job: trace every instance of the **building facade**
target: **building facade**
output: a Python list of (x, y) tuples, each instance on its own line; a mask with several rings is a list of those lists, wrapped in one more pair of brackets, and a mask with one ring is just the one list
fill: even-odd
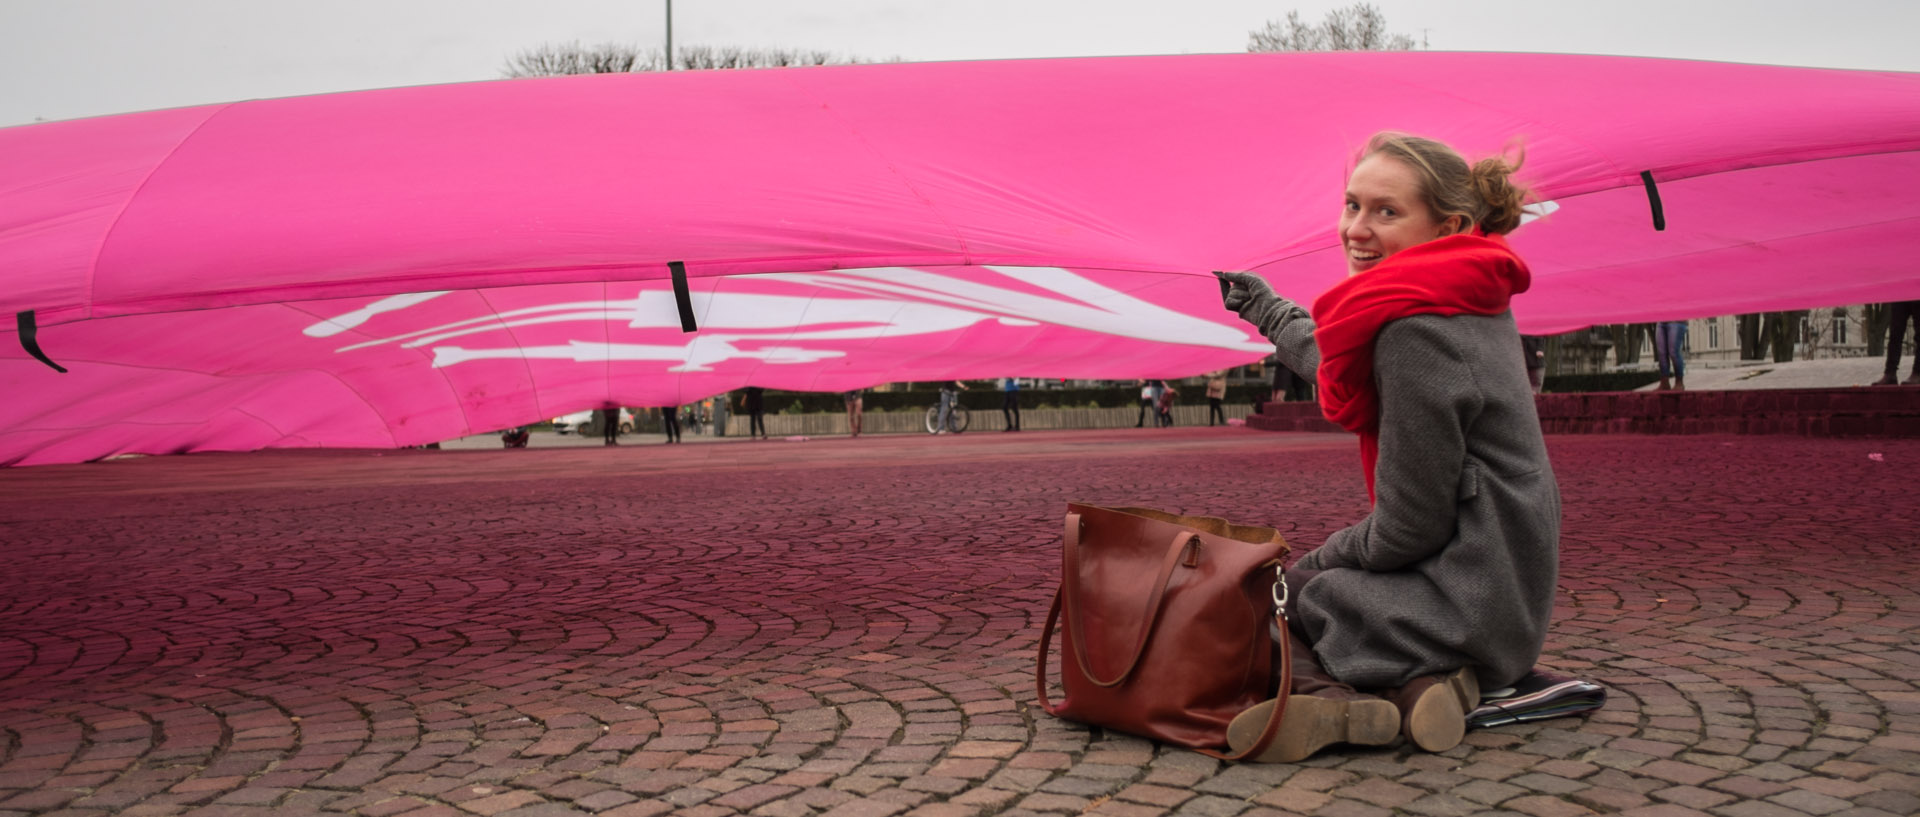
[[(1809, 310), (1795, 333), (1794, 360), (1858, 357), (1868, 354), (1868, 327), (1864, 308), (1859, 305)], [(1688, 361), (1737, 363), (1741, 360), (1737, 316), (1728, 315), (1689, 321), (1688, 343), (1685, 351)]]

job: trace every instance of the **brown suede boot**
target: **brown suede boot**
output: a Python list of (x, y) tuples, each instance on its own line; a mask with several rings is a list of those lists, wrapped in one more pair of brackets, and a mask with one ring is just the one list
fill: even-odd
[(1466, 715), (1480, 703), (1477, 676), (1471, 668), (1463, 668), (1450, 673), (1422, 676), (1387, 694), (1387, 698), (1396, 706), (1401, 719), (1401, 734), (1418, 747), (1429, 752), (1442, 752), (1459, 744), (1466, 730)]
[[(1277, 736), (1265, 751), (1247, 760), (1254, 762), (1295, 762), (1306, 759), (1332, 743), (1345, 743), (1373, 746), (1390, 745), (1400, 734), (1399, 713), (1393, 704), (1381, 698), (1347, 690), (1343, 693), (1330, 688), (1311, 694), (1290, 695)], [(1234, 718), (1228, 729), (1229, 747), (1236, 752), (1243, 751), (1255, 742), (1263, 730), (1278, 699), (1273, 699), (1255, 705)]]
[[(1380, 697), (1363, 694), (1325, 673), (1311, 649), (1298, 635), (1289, 633), (1292, 666), (1291, 693), (1276, 737), (1264, 752), (1247, 760), (1254, 762), (1295, 762), (1306, 759), (1329, 744), (1341, 743), (1377, 746), (1389, 745), (1400, 735), (1400, 714), (1393, 704)], [(1236, 753), (1253, 745), (1263, 731), (1278, 700), (1271, 699), (1247, 709), (1230, 722), (1227, 735), (1229, 746)]]

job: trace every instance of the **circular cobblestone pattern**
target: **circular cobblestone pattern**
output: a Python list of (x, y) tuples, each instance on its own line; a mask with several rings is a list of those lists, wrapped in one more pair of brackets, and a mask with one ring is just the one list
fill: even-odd
[(1594, 716), (1474, 731), (1460, 747), (1437, 755), (1402, 749), (1331, 751), (1302, 764), (1233, 764), (1048, 717), (1032, 705), (1033, 652), (1057, 573), (1059, 519), (1068, 500), (1150, 506), (1274, 525), (1304, 549), (1366, 510), (1352, 438), (1203, 429), (1127, 430), (510, 451), (282, 452), (156, 458), (0, 471), (0, 815), (304, 814), (933, 817), (1083, 813), (1116, 817), (1419, 814), (1872, 815), (1920, 812), (1920, 441), (1725, 437), (1562, 437), (1549, 440), (1566, 503), (1560, 598), (1543, 665), (1605, 683), (1612, 699)]

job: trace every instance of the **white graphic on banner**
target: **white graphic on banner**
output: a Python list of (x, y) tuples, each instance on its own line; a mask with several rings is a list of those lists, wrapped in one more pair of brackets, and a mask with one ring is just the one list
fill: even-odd
[(1519, 226), (1524, 226), (1532, 222), (1545, 217), (1560, 209), (1556, 201), (1547, 200), (1523, 206)]
[(446, 294), (447, 290), (402, 294), (383, 299), (360, 309), (308, 326), (303, 333), (310, 337), (329, 337), (358, 327), (376, 315), (404, 309)]
[[(582, 362), (639, 361), (671, 362), (670, 371), (708, 371), (715, 364), (742, 358), (778, 364), (807, 363), (846, 355), (846, 351), (795, 344), (905, 337), (956, 331), (990, 320), (1006, 326), (1056, 325), (1147, 341), (1204, 346), (1256, 353), (1270, 350), (1272, 346), (1239, 328), (1177, 312), (1131, 296), (1061, 268), (987, 268), (1059, 296), (1051, 297), (917, 269), (899, 268), (778, 274), (778, 283), (806, 285), (854, 296), (837, 298), (722, 291), (689, 293), (701, 331), (683, 344), (636, 344), (578, 340), (559, 345), (476, 348), (438, 344), (457, 338), (519, 327), (570, 322), (621, 323), (632, 329), (679, 329), (678, 309), (670, 290), (644, 290), (631, 300), (558, 303), (491, 314), (343, 346), (337, 353), (391, 344), (406, 348), (432, 347), (435, 368), (488, 359), (550, 359)], [(328, 337), (363, 324), (374, 315), (400, 311), (445, 293), (398, 295), (305, 328), (309, 336)]]
[(565, 346), (541, 346), (470, 350), (452, 346), (435, 346), (433, 367), (438, 368), (480, 359), (558, 359), (585, 363), (594, 362), (650, 360), (679, 363), (668, 371), (708, 371), (712, 364), (735, 359), (756, 359), (775, 364), (810, 363), (843, 356), (844, 352), (833, 350), (813, 350), (785, 347), (771, 347), (753, 350), (737, 349), (729, 341), (706, 337), (684, 345), (625, 344), (575, 341)]

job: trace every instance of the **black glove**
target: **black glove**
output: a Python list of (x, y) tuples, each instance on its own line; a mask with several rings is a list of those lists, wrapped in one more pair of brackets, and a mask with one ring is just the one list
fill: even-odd
[(1245, 272), (1217, 272), (1223, 282), (1231, 286), (1223, 294), (1223, 305), (1271, 337), (1269, 323), (1276, 323), (1282, 312), (1291, 304), (1278, 296), (1267, 282), (1257, 274)]
[(1223, 304), (1257, 328), (1261, 335), (1273, 343), (1280, 354), (1281, 363), (1296, 373), (1312, 380), (1319, 364), (1319, 352), (1313, 336), (1314, 324), (1307, 310), (1290, 300), (1275, 293), (1269, 284), (1257, 274), (1243, 272), (1231, 273), (1218, 272), (1218, 277), (1223, 288)]

